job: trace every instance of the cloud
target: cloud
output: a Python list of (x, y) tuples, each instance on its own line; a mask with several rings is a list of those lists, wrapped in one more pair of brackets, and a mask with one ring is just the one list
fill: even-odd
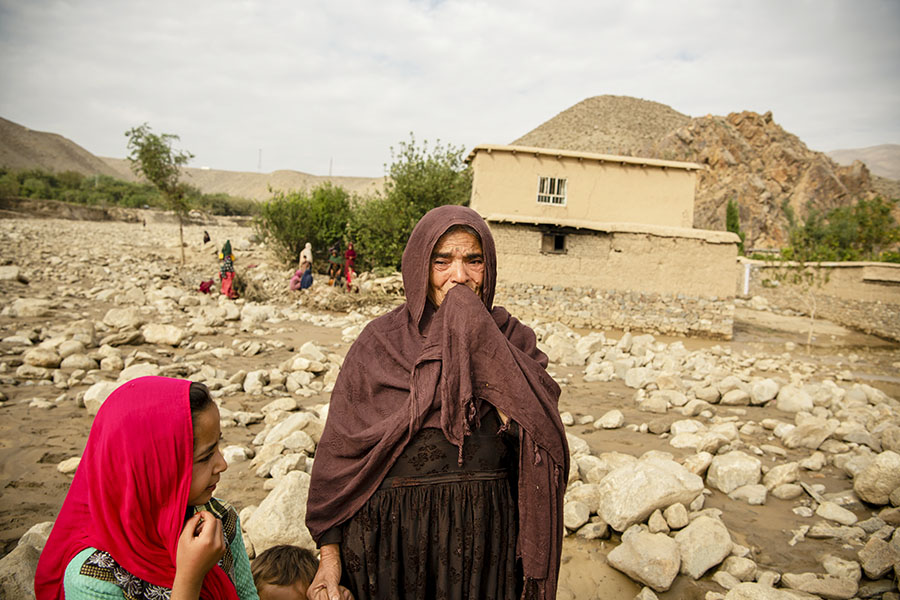
[(239, 170), (256, 170), (261, 148), (263, 170), (294, 169), (324, 175), (332, 162), (334, 175), (378, 176), (390, 158), (389, 147), (414, 134), (470, 148), (477, 143), (507, 143), (586, 97), (603, 94), (628, 95), (661, 102), (691, 116), (773, 110), (776, 121), (817, 150), (900, 142), (900, 5), (892, 0), (793, 2), (628, 2), (504, 0), (407, 0), (257, 1), (213, 0), (112, 3), (99, 1), (0, 0), (0, 68), (5, 82), (0, 94), (0, 115), (29, 127), (61, 133), (99, 155), (124, 156), (124, 130), (147, 120), (156, 131), (176, 133), (197, 158), (192, 164)]

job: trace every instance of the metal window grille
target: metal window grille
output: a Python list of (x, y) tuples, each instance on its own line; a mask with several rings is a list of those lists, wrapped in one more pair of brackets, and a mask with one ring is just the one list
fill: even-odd
[(566, 196), (567, 180), (563, 178), (544, 177), (540, 177), (537, 198), (538, 203), (557, 205), (566, 205)]

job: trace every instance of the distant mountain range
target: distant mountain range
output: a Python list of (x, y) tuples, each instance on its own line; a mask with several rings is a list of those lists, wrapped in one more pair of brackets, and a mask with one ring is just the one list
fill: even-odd
[(862, 148), (834, 150), (826, 153), (836, 162), (842, 165), (850, 165), (855, 160), (859, 160), (864, 163), (874, 175), (900, 181), (900, 144), (884, 144), (880, 145)]

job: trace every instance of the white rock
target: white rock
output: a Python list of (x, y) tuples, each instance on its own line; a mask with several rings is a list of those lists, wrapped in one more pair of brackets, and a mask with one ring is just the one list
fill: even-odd
[(248, 372), (244, 380), (243, 387), (244, 392), (251, 395), (261, 395), (263, 392), (263, 387), (268, 383), (269, 379), (268, 371), (264, 369)]
[(100, 407), (112, 392), (120, 386), (117, 382), (105, 381), (99, 381), (86, 390), (83, 398), (85, 407), (89, 415), (96, 415)]
[(22, 359), (24, 363), (29, 365), (46, 368), (56, 368), (60, 365), (61, 359), (60, 355), (55, 350), (39, 347), (35, 347), (27, 350), (23, 355)]
[(588, 522), (590, 516), (590, 512), (588, 508), (584, 503), (577, 501), (565, 502), (563, 514), (565, 527), (570, 530), (576, 530)]
[(762, 405), (774, 399), (778, 393), (779, 389), (779, 384), (772, 379), (767, 378), (755, 382), (751, 385), (750, 398), (751, 405)]
[(857, 495), (864, 501), (878, 505), (888, 504), (891, 492), (900, 486), (900, 454), (889, 450), (881, 453), (855, 478), (853, 488)]
[(816, 510), (815, 514), (823, 518), (831, 520), (847, 526), (855, 524), (858, 519), (854, 513), (833, 502), (822, 502)]
[(66, 459), (62, 461), (57, 465), (57, 469), (60, 473), (67, 474), (74, 474), (78, 467), (80, 463), (81, 457), (77, 456)]
[(606, 413), (596, 421), (594, 423), (594, 429), (614, 429), (622, 427), (625, 422), (625, 418), (622, 412), (616, 408)]
[(251, 456), (246, 447), (234, 445), (229, 445), (221, 451), (226, 462), (230, 465), (248, 460)]
[(123, 383), (139, 377), (150, 376), (155, 376), (160, 374), (160, 369), (158, 365), (150, 363), (137, 363), (125, 368), (119, 373), (118, 382)]
[(667, 508), (663, 513), (664, 518), (665, 518), (670, 529), (676, 530), (685, 527), (689, 522), (689, 515), (687, 509), (682, 503), (675, 503)]
[(261, 503), (244, 525), (244, 529), (248, 532), (257, 554), (277, 544), (292, 544), (314, 550), (315, 544), (305, 525), (306, 509), (310, 476), (303, 471), (291, 471), (279, 479), (276, 486)]
[(767, 490), (771, 491), (776, 487), (786, 484), (792, 483), (799, 479), (800, 469), (798, 462), (790, 462), (772, 467), (763, 478), (763, 483)]
[(761, 472), (761, 461), (741, 451), (736, 450), (713, 458), (707, 473), (707, 483), (713, 487), (727, 494), (739, 487), (758, 483)]
[(678, 545), (681, 556), (681, 573), (689, 575), (695, 580), (700, 578), (706, 571), (722, 562), (731, 552), (733, 545), (729, 532), (721, 521), (707, 516), (699, 516), (686, 527), (674, 535), (674, 540)]
[(597, 514), (615, 530), (623, 531), (633, 524), (643, 522), (654, 510), (666, 508), (675, 503), (689, 504), (703, 489), (703, 480), (674, 461), (651, 458), (638, 461), (632, 465), (620, 467), (607, 474), (599, 484), (600, 500)]
[(148, 324), (142, 328), (142, 334), (146, 343), (173, 346), (177, 346), (186, 338), (186, 331), (179, 327), (168, 324)]
[(807, 392), (792, 385), (788, 385), (781, 388), (777, 395), (776, 408), (781, 411), (795, 413), (802, 411), (810, 412), (813, 408), (813, 401)]
[(660, 592), (668, 590), (677, 574), (680, 566), (679, 548), (675, 541), (664, 534), (653, 534), (636, 527), (622, 536), (622, 543), (611, 551), (607, 557), (608, 563), (631, 578)]
[(134, 307), (127, 307), (125, 308), (116, 308), (110, 309), (102, 319), (105, 324), (116, 329), (139, 329), (146, 321), (139, 309)]

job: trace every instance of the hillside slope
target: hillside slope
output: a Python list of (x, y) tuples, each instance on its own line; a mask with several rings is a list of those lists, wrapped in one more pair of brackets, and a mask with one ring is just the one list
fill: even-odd
[(883, 144), (869, 147), (850, 149), (841, 149), (827, 152), (828, 156), (841, 165), (848, 165), (857, 160), (863, 162), (870, 170), (872, 174), (885, 178), (896, 180), (900, 179), (900, 144)]
[[(36, 131), (0, 117), (0, 166), (15, 169), (40, 169), (52, 172), (76, 171), (85, 175), (105, 175), (128, 181), (137, 181), (128, 161), (124, 159), (97, 157), (74, 142), (58, 134)], [(285, 191), (306, 190), (325, 182), (344, 187), (348, 191), (361, 194), (374, 192), (383, 186), (384, 178), (338, 177), (317, 176), (295, 171), (284, 170), (271, 173), (238, 172), (195, 168), (186, 168), (184, 180), (205, 193), (222, 193), (257, 200), (265, 200), (273, 197), (269, 189)]]
[(513, 142), (517, 144), (685, 161), (707, 165), (708, 169), (700, 174), (695, 201), (694, 226), (702, 229), (724, 230), (727, 201), (734, 198), (739, 204), (742, 227), (747, 234), (746, 247), (779, 247), (785, 243), (787, 222), (782, 206), (787, 201), (801, 217), (809, 206), (825, 210), (874, 195), (875, 191), (869, 170), (860, 161), (842, 168), (823, 153), (809, 150), (801, 140), (775, 123), (770, 112), (762, 115), (748, 111), (721, 116), (688, 117), (660, 103), (620, 96), (600, 96), (582, 101)]
[[(282, 191), (307, 190), (326, 182), (342, 187), (352, 193), (366, 194), (381, 190), (385, 178), (346, 177), (338, 176), (318, 176), (291, 170), (280, 170), (269, 173), (260, 173), (194, 168), (190, 167), (183, 169), (184, 174), (183, 181), (198, 188), (203, 192), (212, 194), (221, 193), (257, 200), (267, 200), (273, 196), (269, 189)], [(121, 178), (130, 181), (137, 181), (137, 177), (131, 172), (129, 160), (103, 157), (100, 159)]]
[(6, 119), (0, 118), (0, 166), (16, 169), (27, 169), (36, 168), (56, 172), (73, 171), (86, 175), (98, 174), (116, 176), (116, 172), (100, 159), (70, 140), (57, 134), (32, 130)]

